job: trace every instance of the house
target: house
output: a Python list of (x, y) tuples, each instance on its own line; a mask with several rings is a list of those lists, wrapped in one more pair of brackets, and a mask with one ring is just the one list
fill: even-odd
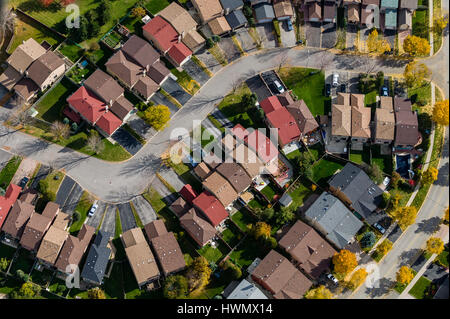
[(286, 107), (295, 102), (293, 98), (290, 93), (290, 91), (286, 91), (282, 93), (277, 95), (279, 101), (281, 105)]
[(313, 0), (315, 1), (309, 1), (306, 5), (308, 15), (307, 16), (307, 21), (316, 22), (322, 21), (322, 9), (321, 2), (319, 1)]
[[(227, 287), (224, 291), (223, 295), (227, 294), (226, 295), (226, 299), (241, 299), (245, 300), (262, 299), (268, 299), (266, 295), (257, 287), (256, 286), (245, 279), (242, 279), (240, 283), (236, 286), (234, 288), (231, 292), (227, 293), (225, 293), (229, 288)], [(230, 286), (232, 285), (231, 283)]]
[(371, 121), (371, 109), (364, 105), (364, 94), (350, 94), (350, 103), (352, 110), (351, 119), (352, 123), (351, 128), (351, 135), (352, 145), (354, 146), (355, 143), (364, 143), (368, 142), (371, 137), (370, 123)]
[(66, 66), (64, 60), (52, 51), (48, 51), (41, 56), (35, 61), (31, 65), (25, 73), (27, 77), (31, 79), (38, 86), (41, 91), (45, 90), (58, 80), (59, 78), (63, 76), (66, 70)]
[(177, 67), (181, 67), (184, 63), (190, 59), (192, 52), (181, 40), (181, 36), (177, 32), (169, 23), (160, 16), (157, 16), (143, 26), (143, 36), (149, 41)]
[(399, 4), (399, 0), (381, 0), (380, 3), (380, 11), (382, 19), (382, 22), (384, 21), (384, 24), (382, 23), (382, 27), (384, 26), (384, 29), (392, 30), (396, 30), (397, 28), (397, 11)]
[(69, 222), (69, 215), (62, 212), (59, 212), (52, 224), (43, 238), (41, 244), (37, 253), (36, 258), (43, 264), (50, 267), (55, 265), (59, 254), (66, 240), (69, 235), (68, 231), (66, 230)]
[(180, 224), (198, 245), (202, 247), (206, 245), (211, 242), (211, 240), (216, 236), (216, 231), (214, 227), (209, 223), (198, 215), (198, 214), (193, 207), (189, 211), (180, 218)]
[(223, 177), (227, 179), (228, 181), (233, 187), (238, 194), (240, 194), (249, 188), (248, 187), (252, 184), (252, 179), (239, 164), (232, 162), (234, 163), (224, 163), (217, 167), (216, 171), (220, 173)]
[(249, 135), (245, 137), (245, 142), (248, 147), (252, 150), (256, 152), (259, 158), (261, 159), (265, 166), (265, 170), (272, 174), (276, 174), (278, 170), (278, 150), (271, 140), (264, 133), (259, 130), (253, 130)]
[(231, 153), (234, 160), (237, 163), (243, 168), (246, 173), (252, 180), (261, 174), (264, 170), (264, 165), (255, 152), (250, 149), (244, 144), (239, 144)]
[(300, 269), (312, 278), (316, 279), (325, 271), (330, 269), (331, 260), (336, 251), (333, 247), (316, 232), (313, 228), (299, 220), (288, 231), (279, 241), (279, 246), (289, 254)]
[(192, 3), (194, 7), (198, 13), (202, 23), (206, 24), (210, 21), (218, 17), (222, 16), (224, 11), (221, 4), (218, 0), (191, 0)]
[(197, 28), (198, 24), (192, 17), (185, 9), (175, 2), (172, 2), (171, 4), (159, 12), (158, 15), (164, 18), (168, 22), (172, 25), (181, 37), (184, 44), (192, 51), (196, 50), (205, 43), (205, 39), (197, 32)]
[(293, 116), (302, 136), (307, 136), (318, 129), (319, 125), (306, 104), (303, 100), (299, 100), (288, 104), (286, 107), (290, 114)]
[(209, 26), (213, 34), (216, 35), (220, 36), (231, 31), (232, 30), (225, 17), (221, 16), (214, 19), (208, 22), (208, 26)]
[(242, 143), (245, 139), (250, 133), (240, 124), (236, 124), (231, 130), (232, 134), (236, 139), (242, 141)]
[(198, 177), (198, 178), (202, 181), (208, 177), (212, 171), (211, 170), (206, 163), (207, 162), (201, 162), (194, 168), (194, 172)]
[(10, 184), (7, 189), (4, 196), (0, 196), (0, 231), (2, 228), (2, 226), (6, 219), (9, 213), (11, 208), (16, 201), (20, 194), (22, 190), (21, 187), (18, 186), (14, 184)]
[(170, 210), (179, 218), (185, 214), (190, 208), (191, 207), (182, 197), (178, 197), (169, 207)]
[(48, 230), (54, 219), (60, 211), (59, 205), (53, 202), (48, 202), (42, 214), (34, 213), (31, 216), (27, 224), (20, 240), (21, 246), (26, 249), (33, 252), (37, 252), (37, 251), (46, 231)]
[[(182, 251), (172, 231), (168, 233), (162, 220), (156, 220), (144, 226), (144, 229), (156, 255), (157, 259), (165, 277), (178, 272), (186, 268), (186, 265)], [(154, 224), (160, 224), (158, 225), (152, 225)]]
[(9, 238), (18, 240), (21, 238), (24, 231), (27, 223), (29, 219), (34, 212), (34, 206), (28, 202), (23, 201), (19, 198), (13, 205), (7, 217), (2, 226), (2, 230)]
[(240, 10), (243, 8), (244, 4), (243, 0), (220, 0), (220, 4), (221, 4), (224, 10), (224, 13), (227, 14), (231, 12), (236, 10)]
[(349, 101), (349, 94), (338, 92), (337, 95), (337, 103), (332, 105), (332, 115), (331, 134), (333, 139), (337, 142), (342, 140), (345, 141), (351, 136), (351, 125), (352, 127), (351, 118), (352, 110)]
[(242, 27), (246, 27), (248, 25), (248, 21), (244, 14), (242, 10), (234, 10), (236, 11), (232, 11), (228, 14), (225, 17), (228, 23), (228, 24), (233, 31)]
[(257, 24), (268, 23), (272, 22), (275, 18), (275, 13), (272, 5), (268, 3), (261, 3), (259, 4), (258, 4), (253, 7), (255, 19)]
[(130, 265), (139, 287), (159, 279), (160, 273), (154, 257), (141, 229), (139, 228), (134, 228), (125, 232), (120, 236)]
[(302, 299), (304, 295), (312, 285), (312, 282), (289, 262), (289, 260), (274, 250), (271, 250), (252, 272), (251, 277), (255, 282), (272, 294), (275, 299)]
[(276, 19), (280, 21), (287, 20), (288, 20), (292, 18), (294, 14), (292, 6), (290, 1), (288, 0), (274, 0), (273, 8), (275, 15)]
[(416, 112), (412, 111), (411, 100), (397, 97), (394, 100), (395, 122), (396, 122), (394, 146), (396, 151), (409, 151), (414, 149), (414, 147), (420, 144), (422, 139), (418, 127), (418, 117)]
[(344, 0), (343, 3), (346, 8), (346, 16), (348, 23), (357, 24), (361, 23), (360, 22), (360, 6), (361, 0)]
[(90, 247), (88, 254), (81, 273), (81, 278), (86, 282), (95, 285), (101, 285), (103, 282), (103, 280), (111, 253), (111, 247), (109, 241), (112, 234), (101, 230), (99, 230), (95, 237), (94, 241)]
[(179, 192), (182, 197), (190, 204), (192, 204), (192, 202), (197, 196), (196, 192), (190, 184), (185, 184), (181, 190)]
[(197, 210), (201, 212), (206, 219), (215, 227), (222, 226), (224, 222), (229, 216), (225, 208), (216, 197), (206, 191), (201, 193), (198, 197), (193, 200), (193, 205)]
[(380, 107), (375, 110), (375, 122), (374, 143), (379, 144), (384, 144), (388, 145), (392, 143), (395, 137), (395, 117), (393, 107), (393, 98), (381, 96), (380, 99)]
[(382, 200), (382, 196), (383, 192), (369, 177), (362, 169), (348, 162), (341, 171), (333, 176), (329, 181), (329, 191), (352, 209), (354, 209), (362, 218), (366, 218), (375, 211)]
[(239, 196), (227, 180), (223, 177), (217, 172), (214, 172), (206, 178), (203, 182), (203, 187), (215, 196), (220, 202), (225, 207), (227, 207), (233, 203)]
[(399, 9), (398, 20), (398, 24), (399, 30), (410, 30), (412, 27), (412, 18), (413, 12), (417, 9), (418, 5), (418, 1), (416, 0), (400, 0)]
[(336, 0), (324, 0), (323, 9), (323, 22), (330, 22), (334, 23), (336, 22), (337, 8), (336, 4)]
[(331, 242), (340, 249), (342, 249), (353, 241), (354, 237), (363, 225), (363, 223), (338, 199), (329, 193), (323, 192), (309, 208), (304, 213), (306, 220), (327, 238)]
[(361, 8), (361, 14), (360, 25), (369, 27), (372, 26), (376, 28), (379, 28), (380, 24), (379, 25), (380, 15), (379, 8), (380, 0), (361, 0), (362, 5)]

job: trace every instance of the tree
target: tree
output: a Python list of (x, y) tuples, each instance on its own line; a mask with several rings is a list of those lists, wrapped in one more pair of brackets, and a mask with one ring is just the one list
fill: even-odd
[(447, 209), (445, 211), (444, 218), (444, 222), (445, 220), (448, 224), (449, 222), (449, 207), (447, 207)]
[(399, 173), (395, 171), (392, 174), (391, 180), (390, 183), (392, 188), (397, 189), (399, 185), (399, 183), (402, 179)]
[(403, 48), (405, 52), (411, 56), (415, 57), (420, 56), (424, 56), (429, 55), (430, 51), (430, 45), (427, 39), (418, 37), (413, 35), (408, 35), (405, 39), (403, 43)]
[(366, 270), (364, 268), (360, 268), (354, 272), (351, 278), (347, 283), (347, 287), (352, 290), (353, 290), (359, 287), (365, 280), (368, 274)]
[(165, 297), (169, 299), (180, 299), (186, 297), (188, 293), (188, 281), (186, 277), (180, 275), (177, 275), (173, 276), (169, 276), (165, 281), (163, 291)]
[(383, 54), (386, 52), (391, 50), (391, 48), (387, 40), (386, 40), (379, 36), (378, 32), (375, 28), (369, 35), (367, 39), (367, 46), (370, 53)]
[(265, 239), (269, 238), (271, 235), (271, 226), (264, 222), (257, 222), (253, 228), (252, 229), (252, 233), (256, 240), (257, 239), (261, 238)]
[(430, 77), (431, 76), (431, 72), (425, 64), (416, 62), (417, 61), (412, 61), (406, 65), (404, 72), (405, 82), (408, 88), (413, 88), (422, 86), (425, 79)]
[(132, 10), (132, 14), (134, 17), (141, 18), (145, 16), (146, 14), (146, 10), (143, 8), (138, 6), (138, 7), (133, 8)]
[(9, 265), (10, 261), (5, 258), (1, 258), (0, 261), (0, 270), (4, 272), (7, 270)]
[(308, 151), (304, 151), (306, 152), (301, 152), (299, 156), (298, 157), (298, 166), (299, 174), (306, 177), (311, 178), (312, 173), (311, 168), (312, 164), (314, 161), (314, 156)]
[(436, 17), (433, 23), (433, 29), (435, 33), (441, 34), (447, 25), (449, 20), (448, 16), (439, 16), (437, 17)]
[(433, 121), (440, 125), (448, 126), (449, 124), (449, 100), (447, 99), (443, 101), (436, 102), (433, 108), (433, 113), (432, 117)]
[(413, 206), (409, 206), (407, 207), (401, 207), (396, 209), (392, 214), (394, 218), (398, 223), (401, 228), (404, 229), (415, 222), (416, 217), (417, 213), (417, 209)]
[(40, 294), (41, 288), (41, 287), (37, 285), (30, 282), (25, 282), (27, 283), (22, 284), (21, 288), (16, 292), (15, 292), (10, 296), (14, 299), (22, 299), (22, 298), (26, 299), (30, 299), (35, 297)]
[(388, 192), (383, 192), (382, 197), (382, 201), (380, 205), (381, 208), (386, 208), (391, 198), (391, 194)]
[(208, 262), (205, 257), (201, 256), (195, 258), (189, 268), (186, 274), (188, 281), (189, 286), (189, 290), (192, 291), (196, 289), (203, 289), (209, 282), (210, 276), (212, 272), (209, 266)]
[(360, 243), (361, 243), (362, 248), (366, 248), (371, 247), (375, 244), (376, 240), (376, 235), (371, 231), (366, 233), (365, 233), (361, 239)]
[(434, 254), (438, 255), (441, 254), (444, 249), (444, 243), (441, 238), (435, 237), (431, 237), (427, 242), (427, 246), (426, 248), (429, 253)]
[(106, 296), (103, 290), (97, 287), (93, 288), (92, 288), (87, 291), (88, 297), (90, 299), (106, 299)]
[(436, 168), (432, 167), (429, 168), (429, 169), (425, 171), (422, 175), (421, 182), (425, 185), (429, 185), (431, 184), (438, 179), (438, 171)]
[(149, 107), (148, 109), (144, 111), (144, 115), (143, 116), (146, 121), (157, 130), (160, 131), (164, 129), (167, 125), (170, 119), (170, 115), (171, 115), (170, 111), (168, 107), (164, 105), (157, 105), (155, 106)]
[(241, 104), (244, 112), (254, 107), (256, 103), (257, 99), (256, 95), (253, 93), (251, 94), (246, 94), (242, 97)]
[(267, 208), (257, 210), (257, 214), (261, 220), (266, 221), (268, 221), (273, 217), (274, 213), (274, 209), (270, 207), (265, 207)]
[(414, 277), (414, 273), (413, 273), (412, 269), (407, 266), (402, 266), (397, 273), (396, 276), (397, 283), (401, 285), (406, 285), (410, 283)]
[(227, 260), (222, 263), (221, 262), (221, 267), (224, 271), (227, 278), (231, 280), (237, 280), (242, 277), (242, 272), (240, 268), (238, 267), (232, 262), (228, 259)]
[(110, 1), (104, 0), (102, 0), (98, 8), (99, 17), (99, 21), (102, 26), (112, 19), (112, 7)]
[[(105, 146), (102, 140), (99, 135), (95, 130), (92, 130), (90, 135), (89, 136), (86, 143), (87, 148), (95, 154), (97, 154), (101, 153), (104, 149)], [(92, 131), (96, 132), (94, 134)]]
[(344, 249), (337, 253), (333, 256), (332, 261), (334, 266), (334, 270), (336, 273), (343, 274), (347, 274), (353, 270), (357, 265), (356, 255), (348, 250)]
[(383, 173), (379, 165), (374, 162), (369, 166), (367, 168), (367, 173), (372, 180), (377, 184), (380, 184), (383, 180)]
[(214, 46), (214, 42), (211, 38), (207, 38), (206, 41), (206, 47), (208, 48), (212, 48)]
[(30, 124), (31, 120), (32, 122), (32, 118), (30, 115), (28, 111), (21, 111), (14, 113), (10, 120), (11, 124), (14, 126), (24, 126)]
[(290, 222), (295, 219), (295, 215), (291, 208), (289, 207), (282, 207), (279, 213), (277, 214), (276, 219), (276, 223), (278, 226), (282, 226)]
[(390, 250), (392, 247), (392, 242), (387, 239), (385, 239), (382, 243), (377, 246), (376, 250), (379, 255), (383, 256), (387, 254)]
[(305, 298), (308, 299), (333, 299), (333, 295), (329, 289), (322, 285), (319, 286), (319, 287), (312, 289), (311, 289), (305, 294)]
[(50, 128), (51, 133), (55, 138), (56, 140), (60, 141), (64, 140), (68, 138), (70, 134), (70, 126), (59, 121), (54, 121), (56, 122), (53, 122)]

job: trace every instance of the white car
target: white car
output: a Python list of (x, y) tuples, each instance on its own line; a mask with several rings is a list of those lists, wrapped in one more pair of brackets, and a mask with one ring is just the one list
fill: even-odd
[(339, 84), (339, 74), (335, 73), (333, 75), (332, 85), (335, 87), (337, 87)]
[(383, 185), (387, 187), (388, 186), (390, 182), (390, 178), (389, 177), (385, 177), (385, 179), (383, 181)]
[(279, 80), (278, 82), (277, 80), (273, 82), (279, 92), (280, 93), (284, 93), (285, 90), (284, 89), (280, 83), (279, 84)]
[(330, 273), (325, 276), (330, 280), (336, 285), (338, 284), (338, 280)]
[(88, 216), (91, 217), (93, 216), (95, 212), (98, 207), (97, 200), (93, 203), (93, 204), (91, 208), (88, 213)]

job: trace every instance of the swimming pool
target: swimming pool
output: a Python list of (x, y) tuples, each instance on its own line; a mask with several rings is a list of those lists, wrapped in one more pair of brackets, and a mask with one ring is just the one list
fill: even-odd
[(409, 179), (409, 174), (408, 169), (409, 171), (410, 167), (409, 161), (411, 156), (408, 154), (406, 155), (396, 155), (396, 171), (404, 178)]

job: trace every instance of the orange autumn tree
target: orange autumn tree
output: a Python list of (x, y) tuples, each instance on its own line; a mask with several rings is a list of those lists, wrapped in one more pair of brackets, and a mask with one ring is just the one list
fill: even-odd
[(352, 271), (357, 265), (356, 255), (348, 250), (344, 249), (337, 253), (333, 256), (332, 260), (334, 267), (334, 271), (337, 273), (345, 275)]

